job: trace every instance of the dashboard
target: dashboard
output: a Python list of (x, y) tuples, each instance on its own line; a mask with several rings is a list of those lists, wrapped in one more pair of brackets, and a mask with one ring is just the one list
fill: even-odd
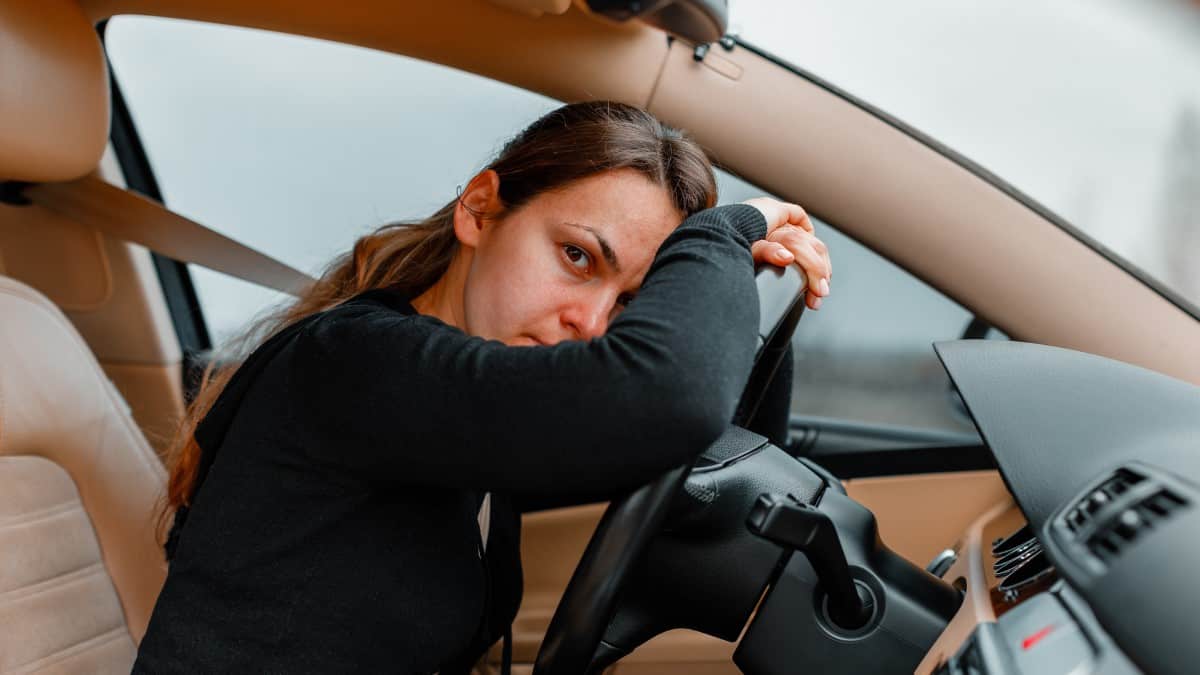
[(961, 340), (934, 346), (994, 458), (1015, 501), (983, 515), (957, 543), (941, 576), (963, 593), (964, 603), (916, 670), (919, 674), (1193, 672), (1200, 661), (1200, 641), (1194, 618), (1200, 594), (1193, 572), (1200, 563), (1200, 490), (1200, 388), (1144, 369), (1091, 355), (1039, 345)]

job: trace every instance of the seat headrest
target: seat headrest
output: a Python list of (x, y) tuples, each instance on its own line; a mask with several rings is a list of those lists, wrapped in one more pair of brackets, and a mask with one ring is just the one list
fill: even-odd
[(11, 180), (41, 182), (70, 180), (85, 175), (96, 167), (107, 143), (109, 124), (109, 96), (105, 59), (95, 28), (75, 0), (6, 0), (0, 3), (0, 181)]

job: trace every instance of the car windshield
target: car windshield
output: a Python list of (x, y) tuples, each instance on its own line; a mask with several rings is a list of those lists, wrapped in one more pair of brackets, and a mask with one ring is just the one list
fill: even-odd
[(956, 0), (909, 0), (899, 3), (865, 0), (813, 1), (737, 0), (731, 3), (731, 30), (743, 40), (874, 105), (965, 156), (1045, 206), (1104, 247), (1140, 269), (1200, 317), (1200, 96), (1200, 2), (1180, 0), (1023, 0), (962, 3)]

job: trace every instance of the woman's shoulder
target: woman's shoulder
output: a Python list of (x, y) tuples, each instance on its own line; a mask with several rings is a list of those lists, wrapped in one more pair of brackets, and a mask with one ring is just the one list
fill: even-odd
[(314, 348), (325, 353), (335, 349), (345, 355), (345, 350), (357, 348), (371, 350), (379, 348), (398, 348), (397, 340), (409, 338), (422, 342), (449, 327), (437, 320), (417, 312), (403, 292), (389, 288), (378, 288), (363, 292), (309, 319), (301, 332), (295, 346), (303, 352)]
[(315, 330), (328, 330), (332, 327), (367, 328), (380, 323), (395, 324), (411, 323), (410, 319), (417, 319), (421, 317), (403, 292), (389, 288), (375, 288), (360, 293), (310, 318), (308, 332)]
[(383, 309), (398, 314), (408, 316), (417, 316), (418, 312), (412, 305), (407, 294), (398, 289), (390, 287), (383, 287), (366, 290), (352, 297), (329, 310), (325, 313), (360, 313)]

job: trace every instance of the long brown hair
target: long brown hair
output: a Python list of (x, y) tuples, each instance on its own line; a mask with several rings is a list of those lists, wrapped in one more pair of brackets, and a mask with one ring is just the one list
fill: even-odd
[[(569, 104), (545, 114), (507, 143), (487, 167), (499, 175), (499, 196), (505, 210), (518, 208), (539, 194), (604, 171), (633, 168), (668, 190), (678, 208), (687, 215), (716, 204), (716, 186), (712, 168), (702, 149), (694, 141), (640, 109), (616, 102), (599, 101)], [(334, 259), (319, 278), (292, 303), (255, 321), (243, 334), (225, 347), (235, 358), (212, 361), (203, 374), (200, 389), (181, 422), (167, 452), (169, 479), (161, 516), (165, 518), (178, 507), (189, 505), (194, 491), (202, 452), (193, 435), (198, 422), (206, 415), (246, 355), (267, 338), (306, 316), (329, 309), (369, 289), (393, 286), (413, 299), (434, 284), (445, 272), (459, 247), (452, 224), (457, 200), (451, 201), (423, 221), (388, 224), (357, 240), (352, 250)]]

